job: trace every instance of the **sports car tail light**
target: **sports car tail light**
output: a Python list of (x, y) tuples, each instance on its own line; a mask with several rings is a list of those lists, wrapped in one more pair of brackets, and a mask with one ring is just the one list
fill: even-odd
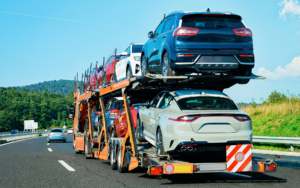
[(242, 122), (251, 121), (251, 118), (249, 116), (245, 115), (234, 115), (233, 117), (239, 121)]
[(198, 118), (205, 117), (232, 117), (241, 122), (251, 121), (251, 118), (249, 116), (245, 115), (240, 115), (224, 114), (213, 114), (209, 115), (191, 115), (181, 116), (176, 119), (171, 118), (167, 118), (172, 121), (183, 122), (192, 122), (198, 119)]
[(162, 175), (163, 173), (163, 167), (150, 167), (150, 172), (149, 170), (150, 175)]
[(116, 115), (120, 112), (119, 111), (118, 109), (111, 109), (110, 111), (109, 109), (109, 114), (112, 115)]
[(201, 116), (197, 115), (188, 115), (186, 116), (181, 116), (176, 119), (170, 118), (169, 119), (169, 120), (181, 122), (192, 122), (199, 118)]
[(195, 28), (181, 27), (177, 29), (176, 29), (173, 34), (173, 36), (189, 36), (196, 35), (198, 33), (199, 29)]
[(239, 28), (237, 29), (233, 29), (234, 33), (238, 36), (247, 36), (252, 37), (253, 35), (252, 36), (252, 31), (250, 29), (246, 28)]

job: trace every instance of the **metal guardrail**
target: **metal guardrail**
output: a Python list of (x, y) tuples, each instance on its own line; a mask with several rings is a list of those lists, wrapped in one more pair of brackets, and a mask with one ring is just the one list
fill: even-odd
[[(36, 132), (28, 131), (19, 131), (19, 134), (12, 134), (12, 135), (27, 134), (32, 134), (30, 133), (34, 134), (45, 133), (45, 131), (34, 131)], [(0, 132), (0, 136), (3, 135), (9, 135), (10, 132)]]
[(253, 138), (252, 142), (261, 143), (271, 143), (286, 144), (290, 144), (290, 148), (292, 152), (294, 149), (293, 144), (300, 144), (300, 138), (296, 137), (275, 137), (259, 136), (253, 136)]

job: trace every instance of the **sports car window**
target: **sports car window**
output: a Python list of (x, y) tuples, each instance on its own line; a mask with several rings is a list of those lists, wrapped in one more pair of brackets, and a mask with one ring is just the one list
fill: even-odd
[(156, 95), (152, 101), (150, 106), (152, 107), (156, 107), (159, 101), (163, 94), (164, 93), (158, 93), (160, 94)]
[(129, 56), (131, 53), (131, 47), (129, 46), (126, 51)]
[(154, 36), (159, 35), (161, 33), (165, 23), (165, 21), (164, 21), (161, 23), (160, 24), (157, 28), (155, 32)]
[(172, 28), (173, 26), (173, 16), (172, 16), (169, 18), (168, 19), (164, 27), (163, 32), (169, 31), (170, 30), (174, 28)]
[(236, 105), (230, 100), (225, 98), (215, 97), (186, 97), (188, 98), (179, 99), (178, 102), (179, 107), (180, 105), (181, 110), (236, 110), (238, 109)]
[(163, 108), (161, 109), (168, 107), (168, 105), (171, 99), (171, 95), (168, 93), (166, 93), (163, 97), (161, 101), (158, 106), (158, 108)]
[(132, 48), (132, 53), (141, 53), (142, 51), (142, 49), (143, 45), (133, 45)]

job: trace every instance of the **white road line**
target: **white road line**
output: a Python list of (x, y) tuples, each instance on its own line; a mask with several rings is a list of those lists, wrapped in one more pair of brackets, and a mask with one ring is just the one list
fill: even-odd
[(49, 152), (52, 152), (52, 149), (50, 148), (48, 148)]
[(50, 145), (48, 142), (47, 145)]
[(58, 160), (58, 162), (62, 164), (67, 170), (71, 171), (75, 171), (75, 169), (74, 169), (62, 160)]
[(232, 175), (242, 176), (241, 177), (251, 178), (252, 176), (245, 175), (245, 174), (234, 173), (228, 172), (224, 172)]

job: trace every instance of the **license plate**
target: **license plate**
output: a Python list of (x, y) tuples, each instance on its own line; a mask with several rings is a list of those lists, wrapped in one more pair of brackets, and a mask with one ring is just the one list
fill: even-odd
[(62, 136), (59, 134), (54, 134), (54, 136)]

